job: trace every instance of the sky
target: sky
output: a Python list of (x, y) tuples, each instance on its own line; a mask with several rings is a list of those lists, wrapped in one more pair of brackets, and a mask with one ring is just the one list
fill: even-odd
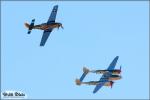
[[(1, 91), (13, 90), (18, 91), (22, 91), (26, 94), (28, 99), (148, 99), (149, 97), (149, 9), (148, 1), (104, 1), (52, 1), (54, 2), (46, 1), (2, 1), (1, 4), (1, 82)], [(101, 69), (106, 69), (116, 56), (120, 56), (116, 66), (117, 70), (122, 65), (122, 74), (121, 72), (122, 79), (115, 82), (112, 89), (109, 87), (103, 87), (95, 94), (92, 93), (95, 86), (82, 85), (78, 87), (75, 83), (75, 79), (81, 77), (83, 65), (92, 70)], [(35, 24), (41, 24), (47, 21), (53, 6), (58, 4), (59, 5), (56, 22), (61, 22), (65, 29), (54, 29), (44, 47), (39, 47), (43, 31), (39, 30), (32, 30), (31, 35), (27, 34), (27, 30), (24, 25), (25, 22), (30, 22), (35, 17)], [(98, 81), (102, 75), (92, 74), (88, 74), (84, 81)]]

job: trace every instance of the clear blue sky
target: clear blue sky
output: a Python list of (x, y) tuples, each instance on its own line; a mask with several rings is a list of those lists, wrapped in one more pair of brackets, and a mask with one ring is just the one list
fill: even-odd
[[(24, 91), (30, 99), (40, 98), (63, 99), (79, 99), (77, 98), (86, 99), (149, 99), (149, 9), (148, 11), (149, 6), (148, 2), (140, 2), (124, 1), (120, 2), (116, 1), (99, 2), (93, 1), (84, 2), (72, 1), (71, 2), (67, 1), (61, 2), (57, 1), (53, 2), (32, 2), (16, 1), (12, 2), (8, 1), (2, 1), (1, 22), (1, 59), (2, 91), (9, 90), (15, 90)], [(86, 66), (91, 69), (106, 69), (115, 56), (120, 56), (116, 68), (122, 65), (122, 75), (123, 79), (116, 81), (112, 89), (104, 87), (94, 95), (92, 92), (95, 86), (76, 86), (74, 80), (82, 75), (82, 67)], [(53, 6), (58, 4), (59, 8), (56, 21), (62, 23), (64, 27), (64, 30), (60, 29), (60, 30), (55, 29), (51, 34), (45, 46), (41, 47), (39, 46), (43, 31), (34, 29), (30, 35), (27, 34), (27, 30), (24, 26), (24, 22), (29, 22), (35, 17), (35, 24), (39, 24), (47, 21)], [(84, 81), (98, 80), (102, 75), (89, 74)]]

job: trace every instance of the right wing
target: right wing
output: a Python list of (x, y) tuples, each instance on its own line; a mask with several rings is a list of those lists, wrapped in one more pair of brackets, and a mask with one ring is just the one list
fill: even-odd
[(117, 61), (119, 57), (120, 56), (116, 56), (107, 69), (108, 70), (113, 70), (115, 68)]
[(44, 30), (42, 38), (40, 44), (40, 46), (44, 46), (51, 32), (52, 32), (52, 28), (51, 28), (47, 30)]
[(53, 8), (53, 9), (47, 22), (47, 24), (54, 22), (55, 22), (57, 12), (58, 8), (58, 5), (55, 5)]

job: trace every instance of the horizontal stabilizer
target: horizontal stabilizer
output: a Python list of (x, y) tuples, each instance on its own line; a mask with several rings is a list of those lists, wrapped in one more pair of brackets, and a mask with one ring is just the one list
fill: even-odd
[(88, 68), (84, 67), (83, 68), (83, 72), (87, 74), (88, 74), (89, 70)]
[(31, 32), (31, 30), (28, 30), (28, 34), (32, 33)]
[(27, 23), (25, 23), (25, 25), (28, 29), (28, 34), (30, 34), (32, 29), (33, 29), (34, 25), (35, 19), (32, 20), (30, 25)]

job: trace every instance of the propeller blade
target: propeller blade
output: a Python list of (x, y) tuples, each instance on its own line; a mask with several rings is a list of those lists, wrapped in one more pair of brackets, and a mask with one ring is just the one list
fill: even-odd
[(123, 66), (120, 66), (120, 72), (122, 67)]
[(64, 28), (61, 24), (61, 28), (64, 29)]
[(111, 89), (113, 86), (114, 82), (112, 80), (111, 83)]
[(122, 69), (121, 71), (122, 67), (121, 65), (120, 68), (120, 74), (122, 71)]
[(120, 76), (122, 80), (122, 76), (120, 74)]

